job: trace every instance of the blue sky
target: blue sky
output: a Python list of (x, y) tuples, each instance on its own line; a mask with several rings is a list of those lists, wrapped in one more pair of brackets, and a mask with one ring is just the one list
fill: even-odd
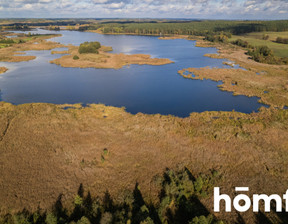
[(76, 17), (89, 18), (114, 18), (118, 17), (125, 18), (182, 18), (209, 19), (288, 19), (288, 0), (0, 0), (0, 18), (19, 18), (23, 17), (30, 18), (54, 18), (52, 17), (61, 18)]

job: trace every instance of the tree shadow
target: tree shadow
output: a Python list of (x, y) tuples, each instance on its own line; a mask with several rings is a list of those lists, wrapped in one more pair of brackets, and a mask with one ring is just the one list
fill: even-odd
[(149, 213), (151, 218), (152, 218), (155, 224), (161, 224), (161, 221), (158, 213), (157, 210), (153, 204), (152, 203), (148, 205), (148, 208), (150, 213)]
[(137, 181), (136, 183), (133, 191), (133, 195), (132, 212), (132, 224), (140, 223), (142, 221), (146, 219), (149, 215), (149, 210), (147, 211), (143, 209), (146, 208), (142, 206), (146, 206), (141, 192), (139, 189), (139, 185)]
[(269, 216), (262, 212), (261, 211), (259, 212), (255, 215), (258, 223), (261, 224), (274, 224), (275, 222), (275, 220), (277, 220), (276, 222), (280, 224), (287, 224), (288, 222), (288, 215), (286, 211), (285, 213), (285, 209), (283, 206), (281, 212), (276, 212), (276, 203), (273, 199), (270, 204), (271, 208), (271, 212), (269, 212)]
[(282, 211), (280, 212), (276, 212), (276, 203), (273, 199), (273, 201), (271, 201), (271, 210), (273, 210), (276, 215), (281, 222), (282, 223), (286, 223), (284, 224), (288, 223), (288, 213), (287, 213), (285, 208), (283, 207), (282, 206)]
[(82, 199), (84, 196), (84, 188), (82, 183), (80, 183), (80, 185), (78, 189), (77, 193)]
[(107, 189), (106, 192), (104, 194), (102, 201), (104, 210), (107, 212), (113, 212), (114, 208), (114, 205), (113, 200), (109, 192), (108, 191)]
[(257, 212), (259, 213), (254, 216), (256, 216), (257, 224), (273, 224), (270, 220), (264, 213), (260, 211), (261, 212)]
[(237, 216), (236, 223), (239, 224), (245, 224), (246, 223), (243, 218), (239, 212), (237, 212)]

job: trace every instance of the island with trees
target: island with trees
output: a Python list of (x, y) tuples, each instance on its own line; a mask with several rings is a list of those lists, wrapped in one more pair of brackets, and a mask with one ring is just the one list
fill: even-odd
[(60, 58), (56, 59), (50, 62), (64, 67), (95, 68), (109, 68), (118, 69), (124, 66), (132, 64), (145, 65), (143, 64), (152, 65), (162, 65), (172, 63), (174, 62), (169, 59), (165, 59), (151, 58), (151, 55), (137, 54), (129, 55), (121, 53), (119, 54), (109, 53), (107, 52), (112, 51), (112, 47), (101, 46), (100, 42), (84, 42), (79, 47), (73, 46), (69, 46), (68, 55), (65, 55)]

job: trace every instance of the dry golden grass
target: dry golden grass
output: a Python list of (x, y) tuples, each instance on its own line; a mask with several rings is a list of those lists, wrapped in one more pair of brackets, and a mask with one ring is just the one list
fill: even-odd
[[(59, 194), (64, 193), (64, 200), (73, 198), (78, 185), (82, 182), (86, 189), (97, 195), (109, 190), (114, 198), (125, 189), (133, 189), (136, 181), (140, 184), (141, 190), (147, 200), (154, 200), (159, 190), (151, 181), (155, 175), (162, 173), (165, 168), (174, 168), (180, 165), (189, 167), (194, 173), (207, 172), (211, 169), (217, 169), (223, 177), (219, 184), (223, 192), (233, 194), (233, 186), (250, 186), (251, 192), (272, 193), (277, 193), (281, 194), (286, 191), (288, 183), (287, 149), (288, 145), (288, 112), (284, 110), (263, 109), (260, 113), (245, 114), (234, 112), (214, 112), (192, 113), (190, 117), (183, 119), (171, 116), (151, 115), (138, 114), (132, 115), (119, 108), (95, 105), (86, 108), (76, 105), (28, 104), (16, 106), (6, 103), (0, 103), (0, 171), (1, 175), (0, 182), (0, 207), (2, 211), (28, 209), (36, 209), (38, 205), (42, 208), (49, 208)], [(213, 208), (212, 195), (202, 201), (211, 212)], [(234, 221), (237, 214), (222, 213), (219, 217)], [(108, 148), (109, 154), (103, 162), (101, 158), (104, 148)], [(243, 217), (250, 223), (249, 215)], [(72, 107), (64, 111), (64, 107)]]
[[(0, 61), (11, 62), (17, 62), (33, 60), (37, 57), (33, 56), (20, 56), (18, 55), (23, 53), (18, 51), (40, 50), (50, 50), (56, 48), (65, 47), (63, 46), (65, 45), (45, 40), (59, 35), (48, 35), (46, 36), (32, 36), (26, 43), (22, 43), (14, 44), (11, 46), (0, 49)], [(19, 39), (24, 39), (27, 37), (22, 37)]]
[(259, 63), (252, 60), (245, 54), (245, 51), (239, 48), (228, 45), (218, 45), (219, 50), (217, 54), (208, 54), (204, 56), (215, 58), (226, 58), (246, 69), (247, 70), (239, 69), (211, 68), (209, 67), (197, 69), (198, 68), (188, 68), (179, 71), (179, 74), (186, 78), (197, 79), (210, 79), (216, 81), (223, 81), (223, 84), (218, 86), (223, 90), (232, 92), (236, 95), (256, 96), (261, 98), (261, 102), (274, 107), (278, 107), (282, 108), (288, 105), (288, 66), (286, 65), (278, 66), (280, 65), (271, 65)]
[(66, 51), (51, 51), (51, 54), (68, 54), (70, 52)]
[(114, 49), (110, 46), (103, 46), (102, 44), (101, 49), (101, 51), (106, 52), (114, 51), (112, 50)]
[(168, 40), (183, 39), (187, 39), (188, 37), (188, 35), (175, 35), (171, 36), (168, 36), (160, 37), (157, 39), (164, 40)]
[[(90, 68), (106, 68), (119, 69), (124, 66), (133, 64), (144, 65), (144, 64), (151, 65), (162, 65), (166, 64), (173, 63), (170, 59), (163, 59), (153, 58), (149, 55), (140, 54), (128, 55), (122, 53), (118, 54), (108, 53), (106, 52), (112, 50), (112, 48), (104, 46), (99, 50), (99, 54), (88, 53), (86, 54), (79, 54), (78, 47), (74, 46), (69, 46), (69, 55), (62, 56), (61, 58), (55, 59), (49, 62), (59, 65), (63, 67), (67, 67)], [(73, 58), (75, 55), (79, 57), (79, 60), (74, 60)]]

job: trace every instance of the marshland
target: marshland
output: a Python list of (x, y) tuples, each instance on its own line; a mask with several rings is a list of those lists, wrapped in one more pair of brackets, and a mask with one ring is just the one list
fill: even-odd
[[(6, 223), (211, 223), (284, 223), (288, 220), (286, 214), (270, 213), (236, 213), (213, 213), (213, 186), (221, 187), (221, 192), (232, 195), (235, 186), (249, 186), (251, 193), (282, 194), (287, 190), (288, 110), (288, 74), (286, 44), (275, 42), (278, 37), (287, 38), (287, 21), (215, 21), (179, 22), (162, 20), (154, 21), (105, 20), (101, 21), (86, 20), (32, 20), (24, 20), (16, 26), (13, 20), (2, 20), (0, 59), (0, 99), (0, 199), (1, 222)], [(81, 44), (96, 41), (102, 45), (95, 52), (84, 53), (79, 49)], [(268, 49), (259, 47), (258, 42), (267, 43)]]

